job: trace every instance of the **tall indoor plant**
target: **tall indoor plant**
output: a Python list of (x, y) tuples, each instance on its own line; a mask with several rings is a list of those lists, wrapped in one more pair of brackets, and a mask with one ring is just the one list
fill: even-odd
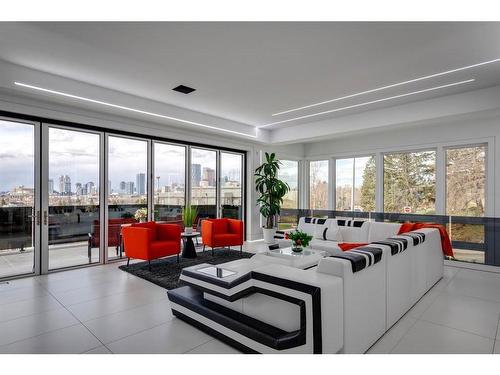
[(260, 212), (266, 220), (263, 229), (265, 242), (270, 243), (274, 242), (274, 236), (276, 232), (275, 221), (276, 215), (279, 215), (283, 199), (290, 189), (289, 185), (277, 178), (281, 162), (276, 158), (275, 153), (265, 153), (265, 162), (255, 170), (256, 183), (256, 191), (260, 194), (256, 202), (260, 207)]

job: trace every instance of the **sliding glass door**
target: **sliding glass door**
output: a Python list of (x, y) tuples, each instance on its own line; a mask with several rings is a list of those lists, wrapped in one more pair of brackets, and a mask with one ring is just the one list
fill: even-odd
[(220, 152), (220, 194), (221, 216), (241, 220), (243, 214), (242, 209), (243, 183), (243, 158), (242, 154), (231, 153), (227, 152)]
[(39, 172), (35, 166), (39, 165), (37, 155), (39, 140), (39, 128), (36, 124), (26, 123), (0, 118), (0, 278), (29, 274), (37, 272), (39, 241), (39, 235), (40, 215), (38, 193), (38, 180)]
[(217, 209), (217, 151), (213, 150), (196, 148), (191, 148), (191, 205), (196, 206), (199, 217), (207, 217), (214, 218), (218, 216)]
[(107, 237), (108, 259), (122, 257), (121, 238), (121, 229), (125, 226), (138, 221), (147, 221), (150, 217), (148, 210), (148, 191), (149, 187), (148, 180), (148, 140), (111, 136), (108, 136), (107, 152), (108, 176), (107, 196), (108, 201), (107, 214)]
[(100, 134), (74, 130), (53, 126), (49, 126), (47, 130), (48, 142), (48, 179), (44, 180), (48, 201), (48, 270), (99, 262), (100, 256), (100, 163)]
[(154, 154), (153, 160), (154, 164), (154, 190), (153, 202), (154, 208), (153, 212), (155, 221), (181, 222), (182, 218), (182, 208), (185, 204), (186, 186), (186, 147), (182, 146), (157, 142), (153, 142)]

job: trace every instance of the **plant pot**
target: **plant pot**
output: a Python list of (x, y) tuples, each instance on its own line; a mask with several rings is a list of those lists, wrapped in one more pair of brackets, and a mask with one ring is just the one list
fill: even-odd
[(303, 251), (303, 248), (300, 246), (293, 245), (292, 247), (292, 251), (296, 253), (299, 253)]
[(193, 230), (193, 228), (191, 227), (185, 227), (184, 230), (185, 233), (188, 234), (192, 234)]
[(269, 229), (267, 228), (263, 228), (264, 242), (267, 244), (272, 244), (276, 242), (274, 238), (274, 237), (276, 233), (276, 228)]

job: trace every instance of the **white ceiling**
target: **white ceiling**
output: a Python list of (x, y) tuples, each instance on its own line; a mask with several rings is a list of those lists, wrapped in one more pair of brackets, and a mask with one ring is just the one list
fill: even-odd
[[(470, 79), (474, 82), (365, 106), (270, 126), (268, 129), (276, 129), (359, 113), (364, 111), (468, 91), (500, 84), (500, 62), (348, 99), (277, 116), (274, 113), (448, 70), (500, 58), (500, 23), (164, 23), (0, 23), (0, 60), (109, 89), (254, 126), (259, 126), (279, 121)], [(198, 89), (193, 94), (185, 95), (170, 90), (181, 83)]]

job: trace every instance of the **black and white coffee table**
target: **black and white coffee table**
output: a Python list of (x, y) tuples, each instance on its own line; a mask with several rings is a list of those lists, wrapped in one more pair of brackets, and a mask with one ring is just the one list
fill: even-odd
[(185, 239), (184, 244), (182, 255), (183, 258), (196, 258), (197, 256), (194, 244), (193, 239), (194, 238), (200, 235), (200, 232), (190, 232), (192, 233), (181, 232), (181, 237)]

